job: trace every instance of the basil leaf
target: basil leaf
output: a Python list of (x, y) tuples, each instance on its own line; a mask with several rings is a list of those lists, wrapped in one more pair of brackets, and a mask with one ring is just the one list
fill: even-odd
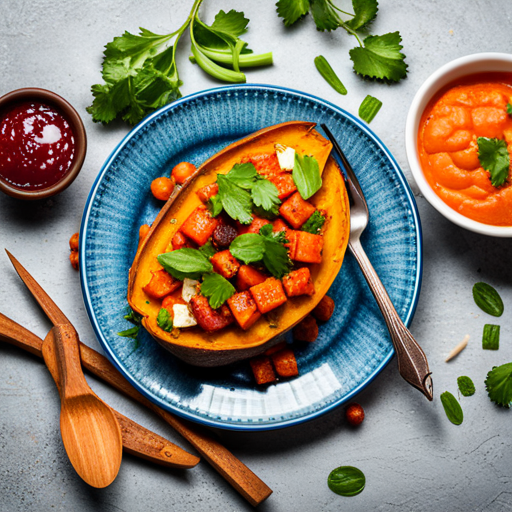
[(484, 327), (482, 341), (482, 348), (485, 350), (499, 350), (500, 327), (499, 325), (485, 324)]
[(347, 90), (334, 71), (326, 59), (322, 55), (315, 57), (314, 62), (317, 69), (322, 76), (332, 88), (342, 95), (347, 95)]
[(507, 145), (506, 141), (495, 138), (477, 137), (478, 151), (478, 156), (481, 166), (490, 173), (491, 184), (495, 187), (499, 187), (505, 183), (508, 177), (510, 165), (510, 157), (507, 149)]
[(382, 102), (376, 98), (368, 94), (364, 99), (359, 108), (358, 114), (360, 118), (369, 124), (374, 118), (377, 114), (382, 106)]
[(168, 272), (177, 279), (183, 280), (186, 277), (193, 279), (199, 279), (203, 273), (212, 272), (213, 266), (205, 255), (198, 249), (185, 248), (165, 253), (157, 256), (157, 260), (164, 268)]
[(482, 282), (478, 282), (473, 287), (473, 297), (476, 304), (485, 312), (493, 316), (499, 317), (503, 314), (504, 308), (502, 300), (497, 291), (491, 286)]
[(157, 319), (157, 325), (162, 329), (167, 332), (171, 332), (173, 328), (173, 321), (170, 314), (168, 310), (164, 308), (161, 308), (158, 314)]
[(485, 382), (487, 392), (490, 400), (498, 405), (509, 408), (512, 402), (512, 362), (510, 363), (506, 363), (497, 367), (493, 367), (491, 371), (487, 375)]
[(335, 469), (329, 474), (327, 482), (330, 489), (337, 494), (344, 496), (354, 496), (362, 492), (366, 484), (365, 476), (362, 471), (357, 468), (350, 466), (342, 466)]
[(297, 153), (295, 153), (295, 157), (294, 168), (292, 174), (293, 180), (302, 198), (306, 200), (315, 194), (322, 187), (322, 181), (320, 174), (318, 162), (314, 157), (306, 156), (302, 157)]
[(282, 203), (281, 202), (278, 196), (278, 189), (273, 183), (266, 179), (258, 179), (254, 184), (252, 188), (252, 198), (255, 205), (264, 209), (276, 215), (279, 213), (278, 205)]
[(306, 231), (312, 234), (319, 234), (322, 227), (325, 222), (326, 218), (317, 210), (316, 210), (301, 228), (302, 231)]
[(223, 210), (222, 202), (220, 197), (219, 194), (215, 194), (217, 195), (213, 196), (208, 200), (207, 205), (209, 211), (213, 218), (219, 215)]
[(265, 241), (259, 234), (252, 234), (244, 234), (236, 237), (230, 245), (229, 250), (234, 257), (244, 262), (246, 265), (250, 263), (259, 261), (263, 258), (265, 250)]
[(244, 163), (242, 164), (235, 164), (231, 170), (225, 175), (230, 181), (242, 188), (250, 191), (252, 187), (257, 176), (257, 172), (255, 166), (251, 163)]
[(131, 328), (117, 333), (120, 336), (135, 339), (137, 338), (139, 332), (140, 326), (137, 325)]
[(208, 242), (198, 249), (205, 257), (209, 259), (217, 252), (211, 241), (208, 241)]
[(475, 387), (473, 382), (470, 377), (465, 376), (461, 376), (457, 378), (457, 382), (460, 393), (465, 397), (474, 395), (475, 391)]
[(209, 298), (209, 303), (212, 308), (215, 309), (219, 308), (227, 299), (234, 295), (236, 291), (232, 284), (222, 276), (216, 273), (205, 274), (201, 287), (201, 294)]
[(249, 192), (235, 184), (230, 179), (223, 175), (217, 175), (217, 181), (219, 189), (218, 194), (222, 203), (223, 208), (232, 219), (240, 221), (243, 224), (250, 224), (253, 219), (251, 214), (253, 205), (253, 201)]
[(456, 399), (450, 392), (446, 391), (440, 395), (441, 401), (445, 411), (446, 415), (451, 422), (456, 425), (460, 425), (463, 421), (463, 412), (461, 407), (459, 403)]

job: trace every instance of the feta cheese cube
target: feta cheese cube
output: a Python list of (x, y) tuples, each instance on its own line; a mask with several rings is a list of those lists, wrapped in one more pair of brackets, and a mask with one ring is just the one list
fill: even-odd
[(280, 166), (282, 170), (293, 170), (294, 166), (295, 156), (295, 151), (293, 148), (278, 144), (276, 144), (275, 147), (278, 160)]
[(183, 281), (182, 296), (183, 300), (189, 304), (191, 297), (197, 294), (197, 286), (199, 283), (199, 281), (187, 278), (186, 277)]
[(173, 307), (174, 318), (173, 322), (173, 326), (177, 328), (185, 328), (195, 326), (198, 324), (194, 316), (189, 309), (187, 305), (179, 304), (174, 304)]

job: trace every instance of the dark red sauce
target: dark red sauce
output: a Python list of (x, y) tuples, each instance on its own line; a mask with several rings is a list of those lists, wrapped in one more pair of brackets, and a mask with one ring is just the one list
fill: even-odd
[(0, 178), (12, 186), (25, 190), (37, 190), (46, 188), (60, 181), (71, 167), (75, 150), (75, 143), (72, 130), (68, 122), (56, 108), (36, 102), (25, 102), (17, 105), (9, 110), (0, 113)]

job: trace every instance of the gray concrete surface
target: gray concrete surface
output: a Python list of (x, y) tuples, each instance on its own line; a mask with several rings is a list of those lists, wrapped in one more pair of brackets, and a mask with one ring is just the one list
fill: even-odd
[[(399, 377), (394, 360), (358, 398), (368, 414), (360, 429), (347, 428), (341, 409), (301, 426), (264, 433), (216, 432), (222, 441), (275, 491), (259, 509), (267, 512), (306, 511), (477, 511), (500, 512), (512, 510), (512, 447), (510, 431), (512, 411), (496, 408), (488, 399), (483, 382), (492, 366), (512, 361), (512, 322), (508, 313), (512, 307), (511, 241), (475, 235), (449, 223), (416, 193), (424, 234), (424, 271), (422, 293), (411, 329), (428, 354), (434, 378), (436, 401), (429, 403)], [(81, 112), (90, 142), (84, 169), (74, 184), (60, 196), (34, 205), (0, 197), (0, 246), (10, 249), (38, 277), (90, 345), (99, 350), (83, 306), (78, 275), (68, 263), (68, 237), (78, 229), (87, 194), (104, 160), (129, 129), (120, 123), (106, 128), (92, 123), (84, 108), (91, 103), (90, 85), (99, 82), (103, 45), (125, 30), (135, 32), (140, 25), (161, 34), (177, 27), (187, 17), (190, 1), (51, 1), (2, 0), (0, 11), (0, 94), (28, 85), (52, 89), (66, 98)], [(206, 0), (201, 13), (210, 22), (219, 8), (243, 10), (251, 21), (247, 39), (254, 51), (274, 51), (275, 66), (248, 72), (248, 81), (294, 87), (323, 97), (355, 114), (366, 93), (379, 97), (385, 105), (370, 126), (391, 149), (414, 188), (405, 155), (404, 128), (408, 107), (416, 90), (432, 71), (449, 60), (478, 51), (512, 51), (510, 0), (380, 1), (380, 12), (371, 32), (380, 34), (400, 29), (409, 66), (409, 78), (394, 86), (363, 81), (352, 73), (347, 51), (356, 44), (345, 32), (318, 33), (310, 18), (288, 30), (276, 16), (274, 1)], [(0, 511), (232, 511), (252, 509), (206, 462), (189, 471), (163, 469), (127, 456), (116, 481), (106, 490), (91, 489), (76, 476), (64, 453), (58, 430), (59, 401), (50, 375), (40, 360), (3, 343), (0, 349)], [(5, 256), (0, 255), (0, 311), (43, 337), (50, 325), (21, 285)], [(157, 418), (91, 379), (93, 388), (119, 411), (187, 448), (188, 444)], [(366, 473), (367, 485), (363, 493), (353, 498), (338, 497), (329, 490), (325, 481), (332, 468), (347, 464), (357, 466)], [(463, 400), (465, 421), (457, 428), (445, 416), (438, 396), (445, 389), (456, 393), (456, 377), (467, 374), (475, 380), (477, 395)], [(506, 314), (497, 321), (481, 312), (472, 301), (471, 286), (482, 279), (499, 289), (506, 307)], [(219, 85), (188, 61), (187, 37), (178, 52), (183, 95)], [(349, 95), (340, 97), (318, 75), (312, 61), (317, 54), (325, 54), (347, 87)], [(480, 339), (484, 323), (501, 324), (501, 346), (498, 352), (482, 351)], [(451, 364), (444, 363), (445, 354), (467, 334), (471, 336), (468, 348)]]

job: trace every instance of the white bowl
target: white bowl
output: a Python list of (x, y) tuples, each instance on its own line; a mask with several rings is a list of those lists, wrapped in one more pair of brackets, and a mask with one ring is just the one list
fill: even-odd
[(433, 190), (425, 177), (420, 163), (417, 144), (417, 138), (421, 117), (428, 103), (438, 91), (448, 84), (462, 77), (475, 74), (489, 72), (512, 72), (512, 55), (503, 53), (480, 53), (463, 57), (452, 61), (444, 65), (436, 71), (425, 81), (416, 94), (409, 109), (406, 124), (405, 134), (406, 138), (406, 151), (410, 169), (421, 192), (428, 202), (450, 221), (462, 227), (480, 234), (498, 237), (512, 237), (512, 226), (495, 226), (479, 222), (465, 217), (446, 204)]

